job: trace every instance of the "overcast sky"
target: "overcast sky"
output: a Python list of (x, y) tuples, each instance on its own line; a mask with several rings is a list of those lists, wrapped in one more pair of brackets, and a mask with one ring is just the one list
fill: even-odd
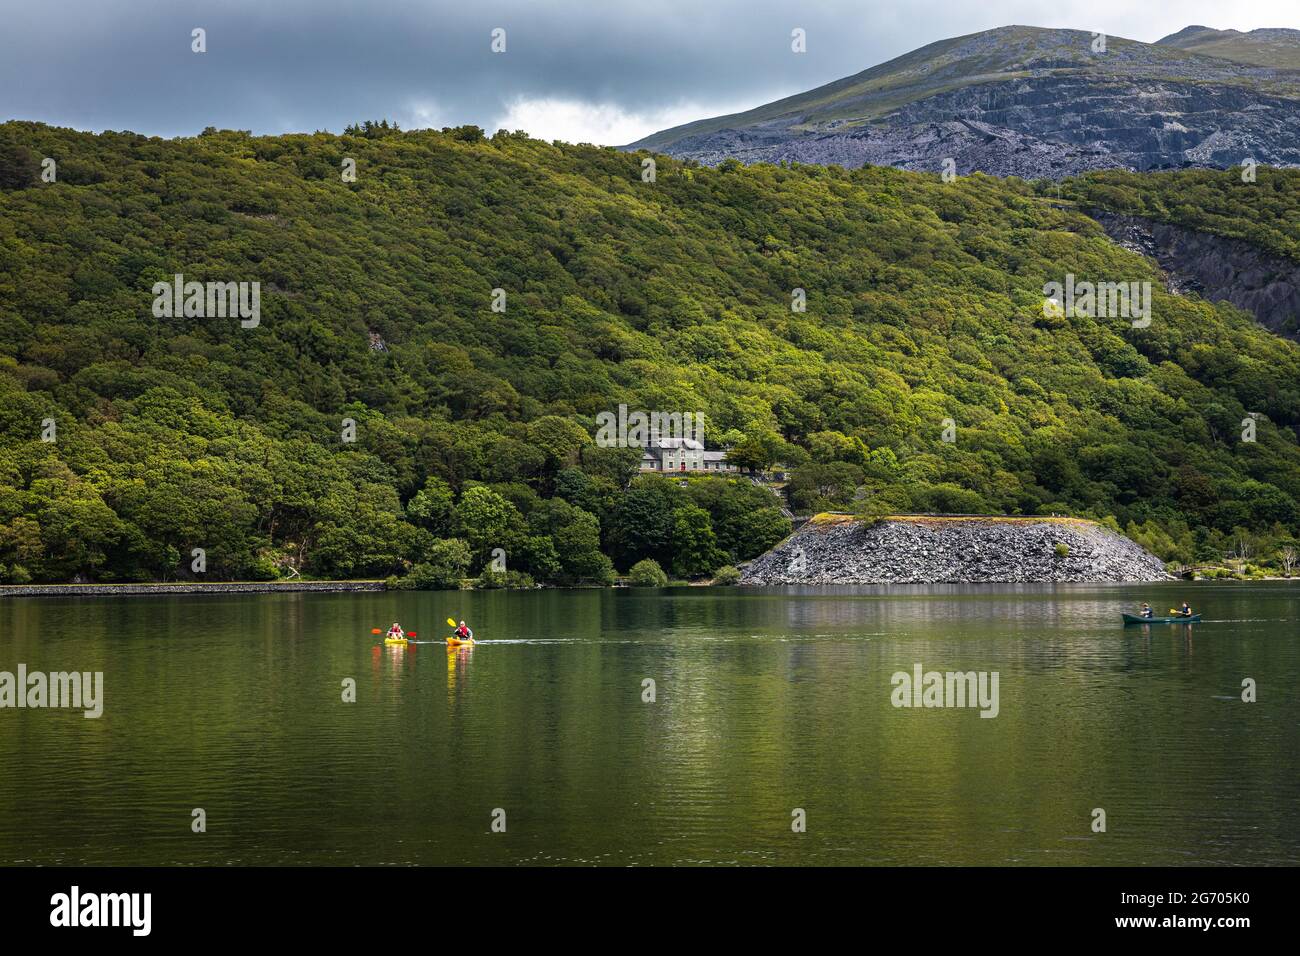
[[(933, 41), (1009, 24), (1085, 29), (1150, 42), (1190, 24), (1245, 30), (1269, 26), (1300, 27), (1298, 0), (1254, 0), (1232, 4), (1217, 0), (897, 0), (456, 0), (0, 0), (0, 119), (28, 119), (83, 129), (125, 129), (162, 136), (193, 135), (209, 125), (265, 133), (340, 129), (353, 120), (388, 117), (406, 128), (466, 124), (524, 130), (537, 137), (618, 145), (682, 122), (748, 108), (852, 74)], [(792, 54), (789, 35), (796, 26), (807, 31), (807, 54)], [(206, 29), (207, 53), (191, 53), (191, 30)], [(491, 53), (491, 31), (506, 30), (506, 53)]]

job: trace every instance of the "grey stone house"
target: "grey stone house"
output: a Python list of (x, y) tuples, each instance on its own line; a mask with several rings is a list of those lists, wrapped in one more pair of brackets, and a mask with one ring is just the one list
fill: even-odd
[(726, 461), (726, 451), (705, 450), (701, 442), (690, 438), (655, 438), (643, 451), (640, 463), (640, 471), (665, 473), (682, 472), (737, 473), (739, 469)]

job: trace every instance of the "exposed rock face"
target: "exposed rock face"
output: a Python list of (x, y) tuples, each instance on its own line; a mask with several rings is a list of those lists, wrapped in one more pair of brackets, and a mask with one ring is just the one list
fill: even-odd
[[(776, 548), (753, 561), (742, 570), (742, 585), (786, 585), (1057, 582), (1137, 582), (1169, 579), (1161, 561), (1131, 541), (1092, 522), (1072, 519), (890, 518), (872, 527), (838, 516), (818, 516)], [(1069, 549), (1066, 555), (1057, 554), (1058, 543)]]
[[(1115, 39), (1104, 53), (1090, 50), (1091, 35), (1077, 31), (1010, 27), (937, 43), (844, 80), (741, 114), (702, 121), (655, 134), (636, 144), (713, 166), (730, 157), (747, 163), (791, 161), (856, 167), (870, 163), (938, 173), (950, 158), (959, 176), (978, 171), (1000, 176), (1060, 178), (1093, 169), (1124, 168), (1138, 171), (1189, 166), (1226, 168), (1249, 158), (1270, 166), (1300, 166), (1300, 72), (1191, 53), (1175, 47)], [(1295, 40), (1275, 57), (1288, 64)]]
[(1226, 301), (1254, 315), (1261, 325), (1275, 333), (1300, 341), (1300, 263), (1265, 252), (1247, 242), (1143, 218), (1093, 211), (1092, 215), (1118, 244), (1155, 260), (1166, 275), (1166, 283), (1170, 291), (1178, 293), (1194, 292), (1211, 301)]
[(839, 132), (812, 132), (797, 134), (778, 128), (727, 130), (685, 139), (665, 150), (675, 156), (694, 159), (706, 165), (716, 165), (731, 157), (743, 162), (833, 164), (851, 168), (867, 165), (881, 165), (921, 172), (943, 172), (945, 159), (952, 159), (954, 172), (961, 175), (978, 171), (999, 176), (1019, 175), (1025, 178), (1061, 178), (1094, 169), (1128, 167), (1101, 147), (1075, 147), (974, 120), (950, 116), (941, 120), (896, 125), (886, 122)]
[(785, 123), (690, 136), (666, 148), (670, 154), (714, 165), (731, 156), (745, 163), (783, 161), (857, 166), (888, 165), (915, 171), (942, 172), (944, 159), (952, 159), (959, 176), (975, 172), (1029, 178), (1061, 178), (1094, 169), (1123, 168), (1137, 171), (1189, 167), (1227, 168), (1250, 158), (1270, 166), (1300, 166), (1300, 101), (1262, 96), (1234, 86), (1197, 85), (1167, 81), (1126, 82), (1082, 76), (1042, 76), (1008, 82), (983, 84), (926, 98), (871, 124), (843, 129), (792, 130)]

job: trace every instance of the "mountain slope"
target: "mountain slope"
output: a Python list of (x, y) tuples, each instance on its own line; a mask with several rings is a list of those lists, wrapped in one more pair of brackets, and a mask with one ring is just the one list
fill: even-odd
[(1093, 50), (1094, 35), (1081, 31), (1013, 26), (937, 42), (843, 80), (742, 113), (703, 120), (656, 133), (627, 148), (656, 150), (713, 165), (729, 157), (746, 162), (800, 161), (858, 166), (866, 163), (937, 172), (947, 158), (956, 162), (956, 171), (1056, 178), (1102, 168), (1152, 169), (1188, 165), (1227, 167), (1249, 157), (1274, 165), (1300, 165), (1300, 73), (1263, 65), (1252, 66), (1182, 48), (1177, 43), (1147, 44), (1115, 37), (1107, 38), (1104, 52)]
[(1245, 32), (1234, 30), (1216, 30), (1201, 26), (1191, 26), (1155, 42), (1159, 44), (1257, 66), (1294, 70), (1300, 69), (1300, 30), (1280, 28), (1263, 28)]
[[(210, 577), (273, 576), (289, 568), (327, 577), (452, 573), (461, 546), (472, 573), (505, 549), (510, 567), (543, 580), (597, 580), (650, 556), (688, 577), (755, 555), (789, 532), (767, 492), (742, 483), (628, 482), (626, 450), (593, 447), (597, 414), (618, 408), (706, 413), (710, 446), (726, 441), (738, 459), (795, 465), (790, 494), (800, 509), (848, 508), (857, 500), (892, 512), (1075, 513), (1116, 520), (1165, 560), (1230, 549), (1235, 533), (1279, 536), (1300, 532), (1300, 351), (1234, 309), (1164, 292), (1150, 262), (1111, 243), (1096, 223), (1014, 180), (940, 178), (880, 168), (694, 168), (664, 157), (651, 184), (641, 180), (640, 157), (615, 150), (552, 144), (469, 128), (436, 132), (254, 137), (230, 130), (172, 142), (128, 133), (85, 134), (28, 123), (0, 124), (0, 574), (12, 580), (189, 578), (193, 549), (204, 549)], [(194, 281), (261, 282), (260, 324), (210, 317), (154, 318), (154, 284), (180, 273)], [(1094, 281), (1152, 281), (1152, 324), (1045, 311), (1043, 285), (1072, 275)], [(1295, 201), (1300, 173), (1260, 169), (1259, 190)], [(40, 182), (41, 157), (58, 159), (58, 182)], [(1239, 440), (1247, 414), (1257, 416), (1257, 441)], [(793, 289), (806, 291), (807, 312), (791, 311)], [(339, 176), (346, 158), (357, 160), (355, 183)], [(494, 288), (505, 291), (505, 312), (493, 311)]]

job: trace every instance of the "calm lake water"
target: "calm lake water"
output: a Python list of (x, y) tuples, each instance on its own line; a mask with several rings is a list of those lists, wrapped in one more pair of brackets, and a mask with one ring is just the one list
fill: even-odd
[[(104, 713), (97, 721), (68, 710), (0, 710), (0, 863), (157, 864), (1269, 864), (1300, 863), (1300, 586), (1285, 583), (1140, 586), (941, 586), (881, 589), (693, 589), (334, 595), (0, 599), (0, 669), (104, 671)], [(999, 714), (986, 720), (975, 709), (908, 709), (891, 706), (891, 674), (923, 669), (999, 672)], [(455, 653), (436, 643), (385, 649), (369, 631), (398, 620), (427, 640), (442, 640), (448, 615), (468, 620), (483, 644)], [(1160, 612), (1185, 596), (1206, 616), (1200, 625), (1122, 628), (1119, 614), (1147, 598)], [(1245, 677), (1258, 683), (1258, 703), (1240, 701)], [(1105, 809), (1107, 833), (1092, 833), (1093, 808)], [(206, 810), (207, 832), (191, 832), (193, 809)], [(791, 832), (794, 809), (806, 810), (807, 832)], [(356, 680), (356, 703), (342, 702), (344, 679)], [(496, 808), (505, 810), (506, 833), (491, 832)], [(655, 680), (656, 702), (642, 702), (644, 679)]]

